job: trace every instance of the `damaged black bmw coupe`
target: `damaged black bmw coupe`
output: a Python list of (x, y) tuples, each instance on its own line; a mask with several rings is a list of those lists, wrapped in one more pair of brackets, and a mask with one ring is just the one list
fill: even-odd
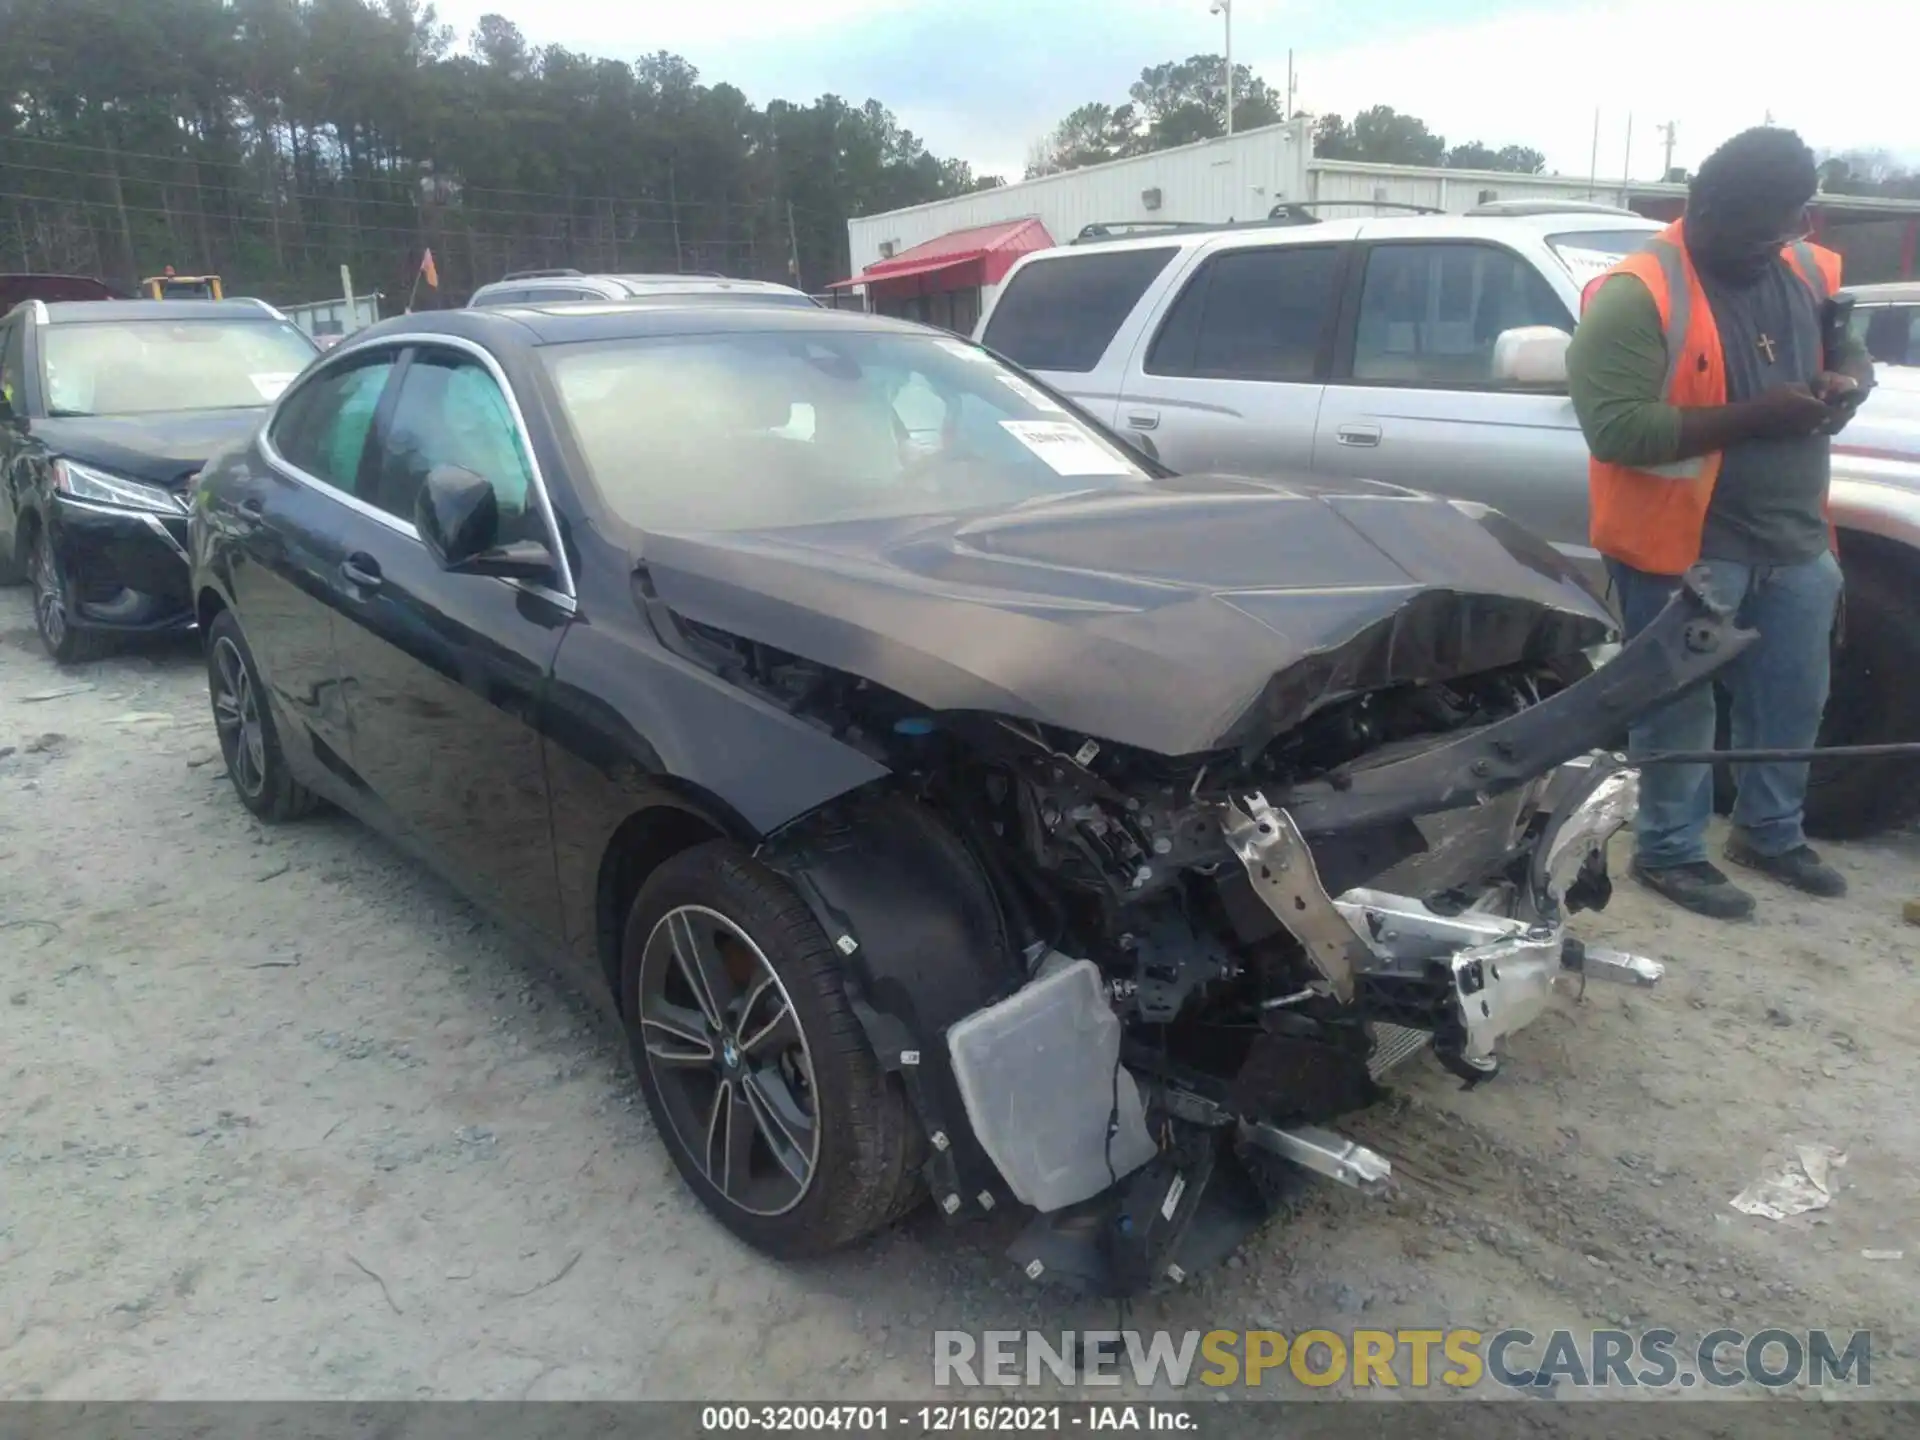
[(1653, 983), (1656, 964), (1580, 945), (1564, 922), (1608, 897), (1604, 842), (1633, 811), (1636, 775), (1604, 749), (1643, 708), (1710, 675), (1750, 638), (1688, 588), (1647, 633), (1595, 669), (1588, 657), (1615, 640), (1607, 610), (1545, 547), (1492, 512), (1379, 485), (1313, 486), (1170, 474), (1026, 376), (949, 335), (875, 317), (815, 310), (562, 305), (404, 317), (353, 336), (291, 387), (256, 440), (209, 463), (195, 491), (190, 542), (218, 736), (240, 800), (276, 820), (330, 799), (395, 837), (576, 972), (623, 1023), (653, 1117), (687, 1183), (728, 1227), (774, 1256), (811, 1254), (857, 1238), (928, 1197), (951, 1218), (1025, 1207), (1013, 1258), (1028, 1273), (1124, 1295), (1216, 1260), (1265, 1215), (1293, 1166), (1368, 1186), (1389, 1164), (1326, 1127), (1376, 1100), (1385, 1071), (1422, 1045), (1470, 1082), (1495, 1071), (1501, 1039), (1539, 1015), (1562, 974)]

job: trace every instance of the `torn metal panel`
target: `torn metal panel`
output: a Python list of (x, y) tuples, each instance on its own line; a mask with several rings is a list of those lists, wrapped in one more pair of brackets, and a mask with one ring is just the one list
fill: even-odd
[(1355, 970), (1366, 967), (1372, 957), (1360, 935), (1344, 920), (1320, 883), (1310, 850), (1289, 817), (1257, 794), (1247, 798), (1245, 808), (1230, 800), (1221, 808), (1222, 831), (1245, 869), (1256, 893), (1301, 945), (1317, 971), (1343, 1003), (1353, 1000)]
[(1276, 799), (1307, 837), (1348, 832), (1474, 804), (1529, 784), (1553, 768), (1613, 742), (1636, 715), (1706, 680), (1757, 640), (1757, 633), (1737, 627), (1732, 612), (1713, 603), (1697, 585), (1684, 585), (1655, 620), (1596, 673), (1506, 720), (1466, 732), (1401, 758), (1353, 768), (1296, 787)]

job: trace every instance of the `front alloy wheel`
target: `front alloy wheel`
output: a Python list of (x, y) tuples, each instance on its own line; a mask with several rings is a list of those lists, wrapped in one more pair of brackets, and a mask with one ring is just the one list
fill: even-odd
[(222, 752), (232, 779), (244, 799), (257, 804), (266, 786), (265, 742), (256, 695), (246, 666), (232, 635), (221, 635), (212, 645), (214, 714)]
[(35, 534), (29, 569), (36, 625), (46, 652), (58, 663), (71, 663), (87, 658), (90, 651), (88, 634), (74, 627), (68, 590), (49, 530), (43, 523)]
[(654, 926), (641, 960), (639, 1019), (647, 1061), (676, 1135), (724, 1200), (754, 1216), (785, 1214), (804, 1198), (818, 1162), (819, 1136), (812, 1057), (791, 1000), (766, 957), (740, 927), (714, 910), (685, 904), (668, 912)]
[(299, 818), (315, 809), (317, 796), (293, 778), (268, 708), (263, 684), (242, 630), (231, 611), (221, 610), (214, 616), (208, 629), (207, 648), (208, 683), (216, 731), (226, 771), (241, 802), (257, 817), (275, 823)]
[(845, 959), (792, 888), (739, 844), (718, 839), (680, 852), (655, 868), (632, 903), (622, 941), (619, 998), (640, 1083), (656, 1128), (685, 1181), (714, 1216), (746, 1242), (783, 1260), (823, 1254), (887, 1224), (918, 1202), (925, 1142), (898, 1081), (881, 1070), (849, 1002)]

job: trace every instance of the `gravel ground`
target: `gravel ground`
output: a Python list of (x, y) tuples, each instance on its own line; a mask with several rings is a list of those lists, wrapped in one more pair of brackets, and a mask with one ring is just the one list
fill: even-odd
[[(443, 885), (345, 817), (269, 830), (240, 809), (216, 755), (197, 650), (176, 645), (61, 672), (38, 651), (23, 591), (0, 592), (0, 1244), (0, 1398), (904, 1398), (931, 1393), (931, 1330), (1110, 1325), (1113, 1312), (1027, 1284), (1003, 1259), (992, 1227), (951, 1230), (929, 1213), (830, 1261), (779, 1267), (742, 1248), (695, 1207), (650, 1127), (618, 1042), (595, 1014)], [(1518, 1038), (1501, 1079), (1469, 1094), (1426, 1059), (1401, 1074), (1402, 1097), (1348, 1127), (1394, 1161), (1398, 1187), (1380, 1200), (1321, 1185), (1217, 1272), (1133, 1308), (1132, 1325), (1173, 1328), (1667, 1325), (1687, 1335), (1718, 1326), (1873, 1329), (1875, 1394), (1911, 1395), (1920, 1308), (1920, 1123), (1914, 1118), (1917, 930), (1903, 925), (1920, 836), (1834, 849), (1855, 888), (1850, 902), (1825, 904), (1766, 889), (1758, 924), (1718, 927), (1654, 905), (1628, 885), (1589, 936), (1670, 960), (1670, 980), (1654, 993), (1595, 987)], [(1826, 1142), (1847, 1153), (1831, 1208), (1778, 1223), (1736, 1214), (1727, 1202), (1789, 1142)]]

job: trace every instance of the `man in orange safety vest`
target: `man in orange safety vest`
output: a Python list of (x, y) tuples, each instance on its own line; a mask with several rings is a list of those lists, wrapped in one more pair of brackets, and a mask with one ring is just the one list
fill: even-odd
[[(1650, 623), (1690, 568), (1762, 638), (1720, 677), (1730, 694), (1733, 748), (1803, 749), (1816, 741), (1829, 684), (1829, 644), (1842, 583), (1826, 513), (1831, 438), (1865, 396), (1872, 369), (1863, 347), (1829, 336), (1827, 303), (1841, 284), (1840, 257), (1809, 241), (1808, 206), (1819, 186), (1814, 156), (1795, 133), (1768, 127), (1739, 134), (1705, 160), (1691, 186), (1685, 216), (1590, 287), (1568, 359), (1571, 397), (1589, 446), (1591, 542), (1606, 560), (1629, 636)], [(1755, 901), (1706, 857), (1713, 788), (1709, 766), (1650, 766), (1643, 776), (1633, 873), (1642, 883), (1695, 913), (1729, 919), (1750, 915)], [(1770, 763), (1738, 766), (1738, 794), (1726, 859), (1809, 894), (1843, 895), (1845, 879), (1808, 846), (1802, 828), (1808, 766)], [(1630, 754), (1713, 748), (1718, 710), (1712, 687), (1702, 687), (1641, 718), (1631, 730)]]

